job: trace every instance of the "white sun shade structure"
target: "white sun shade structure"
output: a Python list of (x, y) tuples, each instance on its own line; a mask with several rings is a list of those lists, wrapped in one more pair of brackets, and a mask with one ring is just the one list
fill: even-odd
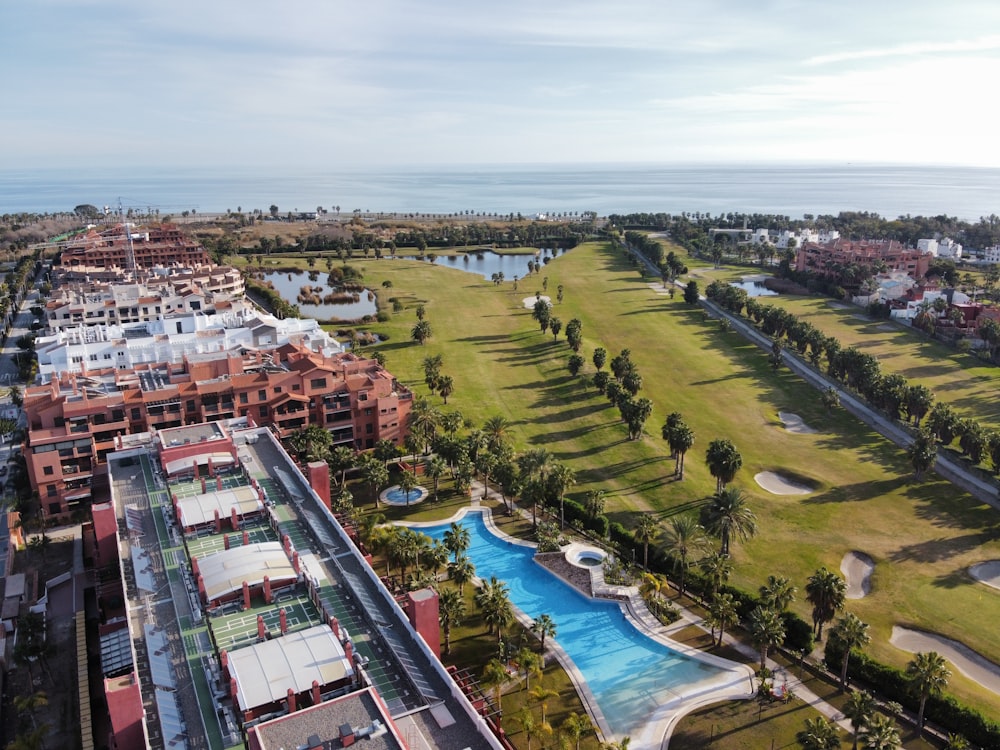
[(230, 652), (228, 656), (228, 669), (237, 686), (237, 699), (240, 709), (245, 712), (286, 700), (290, 688), (296, 695), (312, 689), (314, 681), (323, 689), (353, 677), (354, 671), (343, 646), (328, 625), (319, 625)]
[(195, 463), (201, 466), (207, 465), (211, 461), (214, 467), (218, 467), (235, 463), (235, 460), (231, 454), (219, 452), (201, 454), (168, 461), (164, 467), (168, 476), (173, 476), (176, 474), (192, 471)]
[(206, 524), (214, 523), (216, 510), (221, 520), (229, 521), (234, 507), (239, 518), (249, 514), (263, 512), (264, 505), (256, 490), (249, 486), (242, 486), (235, 489), (218, 491), (182, 498), (177, 501), (178, 523), (185, 529), (197, 528)]
[(226, 597), (230, 594), (241, 591), (245, 581), (251, 589), (263, 586), (264, 578), (268, 577), (271, 585), (277, 587), (295, 580), (297, 575), (280, 542), (263, 542), (233, 548), (197, 559), (198, 571), (203, 582), (206, 598), (210, 603)]

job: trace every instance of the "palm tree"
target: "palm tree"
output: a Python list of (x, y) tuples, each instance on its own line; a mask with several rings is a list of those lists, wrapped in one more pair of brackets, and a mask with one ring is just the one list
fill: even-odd
[(709, 592), (710, 596), (714, 597), (721, 586), (727, 582), (733, 570), (733, 564), (732, 557), (716, 552), (701, 560), (699, 565), (702, 571), (709, 583)]
[(765, 668), (767, 656), (770, 649), (779, 645), (783, 642), (785, 635), (785, 627), (780, 615), (776, 611), (758, 605), (749, 615), (747, 625), (752, 641), (759, 651), (760, 657), (760, 669), (763, 674)]
[(521, 725), (527, 740), (527, 750), (531, 750), (532, 746), (532, 739), (540, 733), (551, 733), (551, 727), (543, 721), (542, 723), (537, 723), (534, 716), (526, 705), (516, 714), (515, 718)]
[(853, 736), (852, 750), (857, 750), (859, 734), (868, 724), (876, 712), (877, 704), (871, 693), (864, 691), (854, 691), (850, 695), (843, 709), (843, 713), (851, 721)]
[(565, 528), (564, 519), (564, 505), (565, 493), (567, 489), (576, 483), (575, 474), (572, 469), (564, 464), (555, 464), (549, 475), (549, 481), (553, 489), (559, 500), (560, 512), (560, 529)]
[(580, 715), (574, 712), (568, 715), (560, 727), (560, 732), (567, 740), (573, 744), (575, 750), (580, 750), (580, 742), (583, 736), (596, 730), (592, 721), (587, 714)]
[(539, 703), (541, 710), (542, 722), (546, 721), (547, 704), (550, 699), (559, 697), (559, 692), (548, 688), (541, 684), (539, 684), (529, 692), (532, 699)]
[(525, 690), (530, 689), (530, 680), (532, 676), (541, 677), (542, 673), (542, 661), (538, 654), (537, 654), (529, 648), (523, 647), (518, 652), (515, 658), (520, 671), (524, 673), (525, 679)]
[(686, 453), (693, 445), (695, 440), (695, 433), (688, 425), (681, 423), (675, 427), (668, 438), (670, 448), (675, 457), (675, 471), (679, 480), (683, 480), (684, 476), (684, 461)]
[(445, 546), (454, 556), (456, 562), (461, 554), (468, 550), (471, 543), (471, 535), (467, 527), (453, 521), (443, 535), (443, 541)]
[(500, 415), (496, 415), (486, 420), (482, 430), (486, 437), (487, 444), (492, 452), (499, 453), (508, 440), (511, 426), (510, 422), (504, 417)]
[(659, 528), (656, 522), (650, 514), (643, 514), (640, 517), (634, 532), (634, 537), (636, 541), (643, 544), (643, 567), (648, 569), (648, 552), (649, 544), (655, 540), (659, 533)]
[(400, 477), (399, 485), (404, 493), (406, 507), (409, 507), (410, 503), (410, 492), (416, 488), (418, 484), (415, 474), (409, 471), (403, 470)]
[(534, 620), (530, 629), (540, 637), (540, 649), (543, 655), (544, 655), (546, 637), (550, 637), (554, 638), (556, 636), (557, 628), (556, 624), (549, 615), (543, 613)]
[(441, 478), (447, 470), (447, 464), (444, 458), (438, 455), (433, 455), (427, 462), (425, 468), (425, 473), (433, 482), (434, 500), (438, 502), (439, 496), (439, 486)]
[(840, 680), (840, 689), (842, 693), (846, 688), (847, 675), (849, 660), (852, 650), (861, 648), (870, 643), (869, 626), (852, 613), (848, 613), (843, 617), (831, 628), (830, 635), (831, 641), (843, 649), (843, 653)]
[(937, 449), (936, 438), (928, 429), (921, 429), (907, 449), (907, 454), (914, 469), (915, 477), (919, 480), (924, 472), (933, 467), (937, 457)]
[(28, 714), (31, 720), (33, 728), (37, 730), (38, 726), (34, 713), (37, 709), (46, 707), (50, 704), (47, 695), (44, 691), (37, 691), (28, 695), (14, 697), (14, 706), (19, 715)]
[(454, 384), (454, 379), (448, 375), (441, 375), (436, 382), (436, 387), (439, 394), (442, 398), (445, 405), (447, 405), (449, 397), (453, 394), (455, 389)]
[(760, 600), (763, 605), (780, 613), (785, 611), (795, 599), (797, 589), (787, 577), (770, 575), (764, 585), (759, 588)]
[(489, 661), (484, 668), (482, 679), (483, 684), (487, 687), (493, 687), (495, 690), (495, 700), (497, 707), (497, 718), (498, 726), (502, 718), (502, 692), (503, 686), (509, 679), (509, 675), (503, 662), (496, 658)]
[(344, 444), (333, 448), (330, 452), (327, 461), (331, 470), (335, 474), (340, 473), (338, 484), (344, 486), (347, 471), (355, 467), (356, 457), (354, 450)]
[(388, 469), (383, 462), (372, 457), (368, 457), (361, 466), (364, 482), (368, 484), (372, 491), (376, 508), (379, 508), (379, 495), (382, 489), (388, 484), (389, 478), (389, 473)]
[(708, 539), (703, 528), (693, 516), (684, 514), (672, 518), (666, 530), (664, 542), (666, 552), (674, 559), (674, 569), (678, 575), (678, 583), (679, 593), (682, 597), (685, 593), (686, 573), (692, 563), (691, 556), (707, 551), (709, 546)]
[(940, 693), (947, 685), (951, 672), (946, 666), (944, 658), (937, 653), (933, 652), (918, 653), (907, 665), (906, 674), (919, 696), (918, 725), (918, 733), (922, 733), (924, 721), (924, 712), (927, 700), (930, 695)]
[(796, 734), (796, 740), (804, 750), (840, 750), (840, 737), (835, 724), (821, 716), (806, 720), (804, 729)]
[(866, 727), (862, 730), (860, 738), (867, 750), (896, 750), (901, 747), (901, 739), (896, 725), (889, 717), (876, 713), (869, 721)]
[(706, 462), (711, 474), (717, 481), (717, 494), (721, 493), (726, 484), (731, 482), (742, 465), (742, 457), (730, 440), (722, 439), (715, 439), (709, 445), (706, 452)]
[(513, 619), (513, 612), (507, 585), (492, 575), (490, 581), (484, 583), (476, 595), (475, 599), (483, 614), (483, 620), (488, 624), (488, 633), (493, 633), (495, 628), (499, 641), (502, 637), (503, 630)]
[(818, 641), (822, 641), (822, 635), (823, 625), (832, 620), (836, 613), (843, 608), (845, 602), (846, 584), (840, 576), (823, 566), (809, 578), (806, 586), (807, 600), (813, 606), (812, 613), (814, 632)]
[(465, 613), (465, 602), (461, 592), (455, 589), (449, 588), (440, 593), (438, 604), (439, 621), (443, 631), (445, 647), (444, 651), (445, 655), (450, 655), (450, 640), (451, 628), (460, 623)]
[(597, 489), (588, 491), (585, 500), (585, 507), (590, 518), (596, 518), (604, 513), (605, 505), (605, 494), (604, 490)]
[(731, 537), (736, 536), (743, 542), (757, 533), (756, 517), (746, 504), (746, 495), (737, 487), (725, 487), (716, 493), (705, 508), (705, 527), (711, 533), (719, 537), (721, 541), (720, 554), (729, 555)]
[(425, 344), (427, 340), (431, 338), (432, 334), (432, 330), (429, 322), (425, 320), (419, 320), (414, 326), (411, 332), (411, 339), (417, 342), (421, 345)]
[(736, 624), (739, 620), (739, 613), (733, 595), (728, 593), (717, 593), (714, 598), (709, 608), (709, 617), (714, 637), (714, 630), (718, 629), (718, 646), (722, 645), (725, 631)]
[(475, 578), (475, 567), (470, 558), (464, 555), (456, 555), (455, 560), (448, 565), (449, 575), (451, 579), (459, 586), (459, 593), (464, 596), (464, 585)]

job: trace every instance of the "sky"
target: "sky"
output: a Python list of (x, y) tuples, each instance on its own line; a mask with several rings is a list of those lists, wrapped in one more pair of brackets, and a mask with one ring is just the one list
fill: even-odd
[(99, 165), (108, 161), (155, 166), (299, 165), (303, 166), (618, 163), (836, 162), (1000, 166), (995, 86), (1000, 77), (1000, 2), (921, 0), (550, 0), (487, 2), (472, 0), (168, 0), (29, 0), (0, 6), (0, 68), (3, 72), (0, 167), (23, 169)]

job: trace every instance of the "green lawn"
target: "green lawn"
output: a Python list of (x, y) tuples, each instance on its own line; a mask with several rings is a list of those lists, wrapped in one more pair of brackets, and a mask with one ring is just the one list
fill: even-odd
[[(789, 575), (802, 591), (807, 577), (821, 564), (837, 571), (844, 553), (860, 549), (877, 563), (872, 595), (848, 606), (872, 626), (872, 655), (902, 667), (910, 657), (887, 644), (892, 624), (901, 623), (941, 632), (1000, 662), (1000, 632), (993, 626), (1000, 612), (1000, 593), (973, 583), (964, 572), (971, 563), (1000, 557), (998, 514), (934, 476), (915, 482), (902, 452), (844, 412), (825, 414), (814, 391), (786, 372), (773, 374), (763, 353), (733, 333), (725, 333), (677, 297), (658, 296), (629, 264), (603, 244), (588, 243), (556, 258), (538, 275), (499, 287), (470, 274), (417, 261), (357, 261), (385, 310), (389, 296), (401, 299), (408, 307), (372, 329), (390, 338), (380, 346), (390, 371), (424, 395), (422, 358), (440, 353), (456, 388), (446, 407), (436, 395), (432, 400), (445, 411), (459, 410), (476, 425), (497, 413), (510, 420), (516, 448), (545, 447), (576, 472), (578, 482), (568, 495), (581, 500), (588, 489), (605, 489), (611, 518), (634, 527), (636, 511), (652, 511), (660, 518), (697, 506), (715, 487), (702, 459), (706, 443), (719, 436), (734, 440), (745, 464), (735, 482), (747, 492), (760, 521), (759, 536), (736, 550), (736, 583), (752, 591), (771, 573)], [(615, 412), (588, 382), (594, 370), (590, 357), (596, 346), (605, 346), (611, 356), (628, 347), (644, 379), (643, 392), (655, 404), (643, 441), (629, 442)], [(565, 367), (569, 351), (564, 339), (541, 333), (521, 301), (541, 290), (541, 276), (548, 276), (550, 290), (563, 283), (566, 297), (552, 312), (565, 323), (577, 316), (583, 323), (586, 366), (583, 376), (571, 379)], [(658, 432), (667, 412), (680, 411), (697, 434), (684, 482), (673, 481), (673, 463)], [(813, 481), (819, 490), (805, 499), (770, 495), (757, 487), (752, 475), (765, 469), (792, 471)], [(423, 347), (410, 340), (415, 305), (423, 304), (434, 335)], [(780, 427), (777, 411), (795, 411), (820, 433), (794, 436)], [(996, 715), (995, 698), (953, 679), (962, 698)], [(912, 351), (910, 367), (929, 366)], [(807, 617), (807, 606), (799, 600), (792, 607)]]

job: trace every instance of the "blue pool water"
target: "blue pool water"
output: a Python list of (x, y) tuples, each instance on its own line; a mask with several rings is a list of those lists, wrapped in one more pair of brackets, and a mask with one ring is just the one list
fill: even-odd
[(384, 494), (384, 500), (388, 503), (395, 505), (406, 505), (408, 496), (408, 501), (412, 503), (420, 499), (425, 490), (421, 487), (417, 487), (406, 492), (398, 485), (387, 489)]
[[(697, 689), (699, 684), (718, 678), (724, 670), (678, 653), (642, 634), (625, 617), (616, 603), (588, 599), (532, 561), (534, 549), (500, 539), (486, 528), (481, 513), (468, 513), (461, 522), (470, 532), (471, 544), (467, 553), (475, 565), (477, 576), (487, 579), (493, 575), (508, 584), (511, 602), (532, 619), (544, 613), (549, 615), (557, 625), (556, 640), (578, 668), (600, 707), (613, 734), (634, 735), (658, 705)], [(419, 529), (435, 539), (442, 539), (449, 523)]]

